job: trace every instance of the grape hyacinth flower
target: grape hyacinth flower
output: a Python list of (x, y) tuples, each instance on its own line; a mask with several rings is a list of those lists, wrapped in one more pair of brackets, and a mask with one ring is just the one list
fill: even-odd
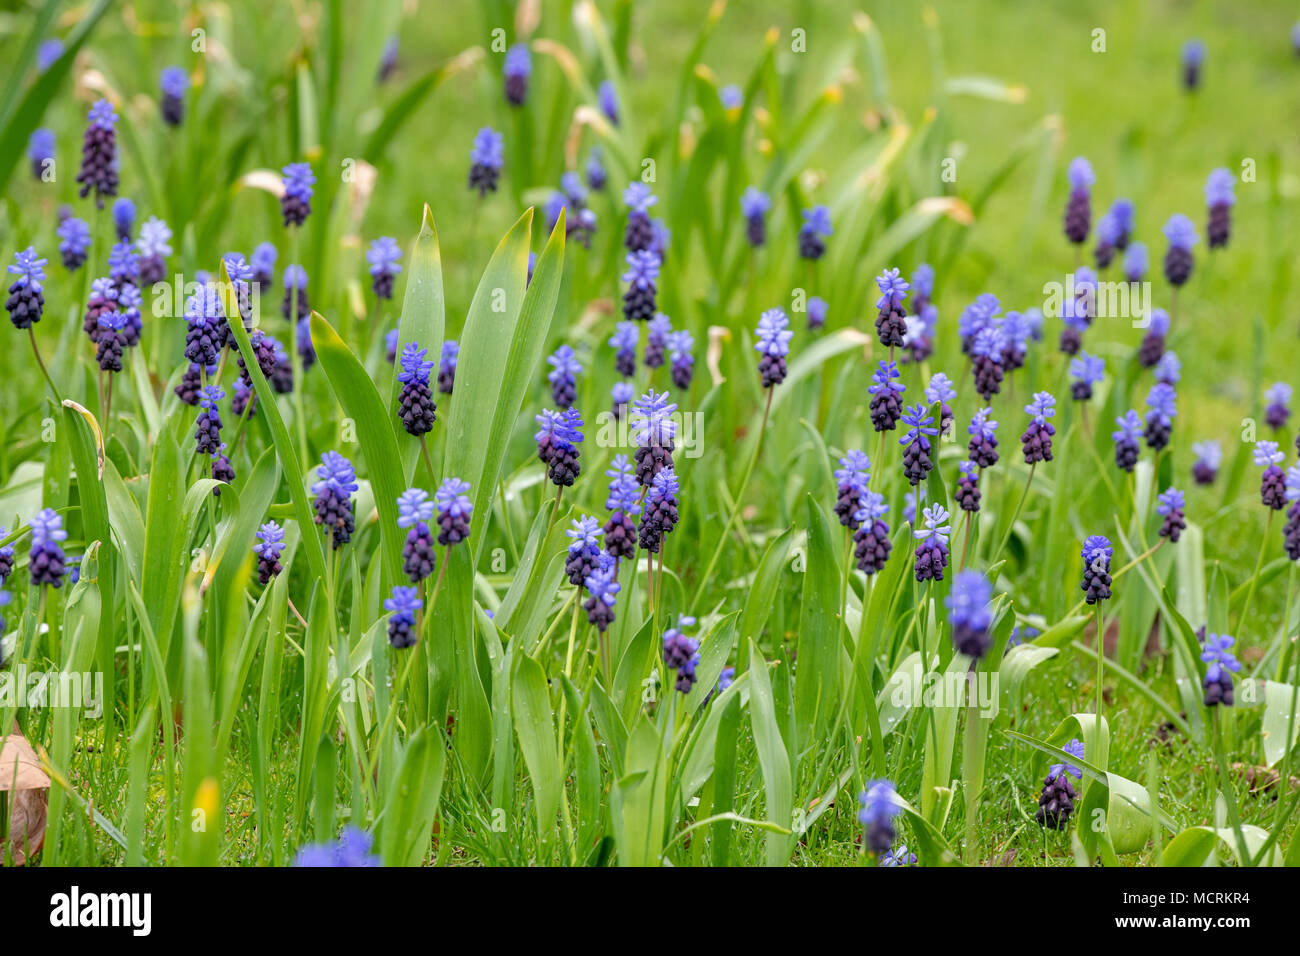
[(317, 470), (317, 481), (310, 487), (314, 497), (315, 522), (332, 532), (332, 546), (337, 549), (350, 540), (355, 528), (354, 506), (350, 495), (359, 489), (352, 464), (340, 454), (331, 450), (322, 454), (321, 463)]
[(668, 338), (672, 331), (670, 317), (663, 313), (656, 313), (652, 319), (647, 323), (647, 341), (643, 359), (647, 368), (652, 369), (659, 368), (664, 364)]
[(1082, 351), (1078, 356), (1072, 359), (1069, 366), (1069, 374), (1072, 381), (1070, 394), (1075, 401), (1086, 401), (1092, 398), (1094, 385), (1102, 381), (1105, 374), (1105, 361), (1101, 358)]
[(1145, 436), (1148, 446), (1157, 452), (1169, 445), (1172, 429), (1173, 419), (1177, 414), (1177, 394), (1173, 386), (1163, 383), (1156, 383), (1147, 396), (1148, 411), (1145, 417)]
[(877, 432), (895, 429), (898, 421), (902, 414), (902, 406), (898, 396), (905, 390), (905, 386), (892, 380), (899, 378), (900, 374), (896, 363), (882, 359), (872, 376), (873, 384), (867, 388), (873, 396), (870, 402), (870, 415), (873, 426)]
[(896, 836), (894, 818), (902, 811), (893, 785), (887, 778), (872, 781), (859, 797), (862, 807), (858, 814), (859, 822), (865, 826), (865, 842), (868, 849), (878, 857), (890, 852)]
[(878, 313), (875, 325), (879, 341), (885, 347), (891, 349), (903, 345), (906, 329), (904, 302), (910, 285), (901, 276), (899, 268), (892, 268), (884, 271), (875, 281), (882, 294), (877, 300)]
[(88, 224), (80, 218), (68, 217), (61, 222), (55, 231), (60, 241), (59, 250), (63, 266), (70, 271), (78, 270), (86, 261), (91, 243), (91, 236)]
[(281, 197), (281, 206), (283, 223), (286, 228), (302, 226), (311, 212), (311, 200), (313, 196), (316, 179), (310, 165), (306, 163), (291, 163), (282, 168), (282, 172), (284, 191)]
[(580, 454), (577, 446), (584, 440), (580, 428), (584, 423), (576, 409), (570, 408), (560, 412), (545, 410), (535, 418), (541, 427), (534, 437), (538, 444), (538, 457), (547, 467), (547, 478), (558, 487), (571, 486), (580, 472)]
[(1261, 500), (1264, 505), (1273, 510), (1282, 510), (1286, 505), (1285, 475), (1279, 466), (1285, 457), (1277, 442), (1264, 440), (1256, 442), (1253, 457), (1254, 463), (1264, 469), (1261, 480)]
[(976, 337), (982, 330), (994, 326), (994, 320), (1001, 308), (998, 298), (990, 293), (983, 293), (962, 311), (958, 320), (958, 332), (964, 354), (970, 354)]
[(856, 517), (862, 506), (863, 497), (867, 494), (870, 477), (870, 460), (866, 454), (856, 449), (850, 449), (839, 459), (840, 467), (834, 471), (834, 477), (837, 483), (837, 498), (834, 510), (842, 525), (856, 531), (860, 524)]
[(408, 342), (404, 349), (401, 358), (401, 369), (397, 377), (401, 385), (398, 416), (401, 420), (406, 431), (417, 438), (431, 431), (436, 419), (436, 405), (429, 387), (430, 373), (436, 363), (426, 359), (428, 349), (420, 348), (417, 342)]
[(409, 530), (402, 550), (403, 570), (413, 584), (417, 584), (432, 574), (436, 566), (433, 538), (429, 525), (434, 513), (434, 502), (429, 500), (427, 492), (417, 488), (409, 488), (397, 498), (398, 513), (397, 526)]
[(1126, 279), (1131, 283), (1139, 283), (1144, 279), (1149, 267), (1149, 256), (1145, 243), (1133, 241), (1125, 251), (1122, 268)]
[(666, 667), (676, 672), (675, 688), (683, 694), (689, 693), (697, 680), (696, 670), (699, 663), (699, 641), (684, 634), (680, 628), (694, 623), (694, 619), (683, 617), (679, 622), (679, 627), (670, 628), (665, 631), (663, 639), (663, 659)]
[(668, 466), (659, 471), (652, 480), (639, 527), (639, 547), (652, 554), (660, 553), (663, 536), (673, 531), (679, 520), (677, 495), (679, 490), (679, 482), (672, 467)]
[[(13, 572), (14, 565), (15, 547), (11, 544), (0, 546), (0, 587), (2, 587)], [(4, 526), (0, 526), (0, 540), (8, 536), (8, 531)]]
[(750, 185), (742, 195), (740, 201), (741, 211), (746, 223), (746, 239), (753, 248), (763, 247), (766, 240), (766, 216), (771, 207), (771, 201), (767, 194)]
[(95, 338), (96, 346), (96, 360), (101, 372), (120, 372), (122, 368), (122, 357), (126, 344), (123, 330), (126, 323), (125, 315), (114, 308), (103, 311), (99, 314), (97, 321), (98, 328)]
[[(1290, 505), (1287, 511), (1287, 521), (1284, 527), (1284, 546), (1288, 556), (1293, 561), (1300, 560), (1300, 463), (1292, 465), (1287, 471), (1285, 496)], [(5, 575), (2, 564), (0, 565), (0, 585)], [(0, 538), (5, 535), (0, 528)]]
[(503, 65), (504, 93), (507, 103), (514, 107), (522, 106), (525, 102), (532, 68), (530, 51), (527, 42), (519, 42), (511, 46), (506, 52)]
[(1131, 228), (1131, 204), (1127, 207), (1129, 209), (1130, 223), (1128, 227), (1117, 211), (1120, 203), (1127, 200), (1118, 200), (1108, 211), (1099, 218), (1097, 225), (1098, 242), (1094, 249), (1094, 260), (1098, 270), (1104, 270), (1113, 262), (1116, 252), (1123, 249), (1129, 241), (1129, 228)]
[(588, 576), (598, 569), (598, 558), (603, 552), (600, 540), (603, 533), (599, 520), (584, 513), (581, 518), (572, 520), (570, 529), (566, 529), (565, 534), (570, 539), (565, 565), (565, 575), (571, 583), (580, 587)]
[(1175, 386), (1181, 378), (1181, 362), (1177, 355), (1174, 351), (1170, 350), (1165, 352), (1152, 371), (1156, 382)]
[(935, 275), (933, 267), (926, 263), (920, 263), (912, 274), (910, 282), (910, 289), (914, 314), (920, 315), (925, 307), (930, 304), (933, 294)]
[(116, 235), (119, 241), (129, 243), (134, 226), (136, 214), (136, 205), (129, 197), (120, 197), (113, 203), (111, 211)]
[(689, 389), (693, 376), (694, 358), (692, 354), (694, 343), (693, 337), (688, 330), (680, 330), (672, 333), (668, 336), (667, 346), (671, 357), (671, 375), (674, 386), (684, 390)]
[(883, 568), (890, 555), (892, 546), (889, 526), (882, 518), (889, 508), (880, 492), (864, 491), (860, 498), (860, 506), (853, 516), (855, 530), (854, 539), (854, 555), (857, 568), (869, 577)]
[(1076, 356), (1081, 349), (1083, 333), (1087, 331), (1091, 323), (1091, 290), (1085, 287), (1084, 298), (1064, 299), (1061, 309), (1061, 318), (1064, 326), (1060, 335), (1058, 346), (1062, 353), (1069, 356)]
[(1077, 157), (1070, 162), (1067, 172), (1071, 190), (1064, 214), (1064, 232), (1068, 241), (1077, 246), (1085, 242), (1089, 234), (1091, 225), (1091, 188), (1097, 180), (1090, 164), (1084, 157)]
[(980, 330), (975, 337), (971, 347), (972, 367), (976, 391), (987, 401), (994, 395), (999, 393), (1003, 376), (1002, 359), (1004, 348), (1002, 336), (999, 329), (993, 326), (989, 326)]
[(914, 573), (917, 581), (934, 580), (942, 580), (949, 556), (948, 544), (951, 527), (945, 523), (949, 518), (949, 513), (943, 506), (936, 503), (922, 509), (922, 529), (914, 530), (913, 535), (921, 543), (916, 546)]
[(938, 429), (931, 426), (935, 418), (929, 414), (925, 405), (918, 403), (909, 408), (902, 416), (903, 423), (909, 426), (909, 430), (899, 438), (899, 443), (906, 446), (903, 458), (903, 468), (905, 476), (911, 485), (916, 486), (925, 480), (934, 464), (930, 454), (932, 449), (930, 438), (938, 434)]
[(1208, 214), (1206, 234), (1209, 248), (1213, 249), (1226, 246), (1229, 238), (1231, 225), (1231, 210), (1235, 202), (1235, 178), (1231, 170), (1222, 167), (1214, 169), (1209, 175), (1204, 190)]
[(1230, 635), (1207, 634), (1200, 660), (1208, 664), (1203, 682), (1205, 706), (1210, 707), (1221, 705), (1232, 706), (1234, 702), (1234, 691), (1231, 672), (1241, 671), (1241, 664), (1229, 649), (1236, 640)]
[(630, 253), (649, 251), (655, 242), (654, 228), (647, 210), (659, 201), (652, 193), (648, 185), (639, 181), (632, 181), (624, 192), (623, 198), (628, 210), (628, 217), (623, 244)]
[[(608, 341), (608, 345), (615, 349), (615, 368), (618, 375), (627, 378), (633, 377), (636, 370), (636, 350), (639, 340), (639, 328), (634, 322), (626, 321), (621, 321), (617, 324), (615, 333)], [(662, 361), (662, 352), (659, 357)]]
[[(1069, 778), (1082, 779), (1082, 769), (1067, 762), (1051, 764), (1043, 787), (1035, 817), (1038, 823), (1045, 828), (1064, 830), (1075, 807), (1075, 802), (1078, 798)], [(1085, 752), (1083, 742), (1075, 738), (1060, 749), (1078, 759), (1082, 759)]]
[(825, 238), (830, 236), (833, 232), (829, 207), (823, 205), (819, 205), (802, 211), (803, 223), (799, 232), (799, 253), (801, 258), (812, 261), (820, 260), (826, 251)]
[(630, 382), (618, 381), (611, 388), (612, 413), (616, 421), (621, 421), (628, 412), (630, 403), (635, 395), (635, 389)]
[(184, 97), (189, 85), (189, 76), (181, 67), (170, 66), (163, 69), (160, 74), (160, 90), (161, 94), (160, 105), (161, 115), (165, 123), (173, 127), (181, 125), (184, 117)]
[(1123, 471), (1131, 473), (1135, 468), (1140, 452), (1139, 440), (1142, 434), (1143, 425), (1142, 420), (1135, 410), (1130, 410), (1115, 419), (1117, 430), (1111, 434), (1115, 444), (1115, 458), (1117, 466)]
[(1159, 515), (1163, 516), (1164, 520), (1158, 533), (1162, 537), (1168, 538), (1171, 542), (1175, 543), (1179, 540), (1181, 533), (1186, 527), (1186, 522), (1184, 513), (1185, 499), (1183, 492), (1177, 489), (1171, 488), (1163, 492), (1158, 497), (1156, 510)]
[(142, 305), (142, 297), (139, 287), (132, 285), (128, 285), (121, 290), (116, 308), (122, 313), (124, 320), (123, 332), (125, 344), (129, 346), (138, 345), (143, 326), (141, 309)]
[(261, 289), (272, 285), (274, 280), (274, 271), (278, 256), (278, 251), (274, 244), (267, 242), (262, 242), (254, 250), (251, 257), (250, 264), (253, 274), (252, 280)]
[(879, 866), (885, 868), (894, 868), (911, 866), (917, 862), (917, 855), (908, 851), (908, 845), (904, 844), (894, 850), (887, 851), (880, 859)]
[(438, 543), (445, 546), (457, 544), (467, 539), (470, 533), (470, 520), (472, 516), (473, 506), (468, 495), (470, 488), (469, 483), (457, 477), (447, 477), (441, 484), (435, 493), (435, 502), (437, 510), (437, 522), (439, 526)]
[(1210, 485), (1215, 481), (1222, 461), (1222, 452), (1218, 440), (1208, 440), (1192, 444), (1192, 451), (1197, 457), (1192, 470), (1194, 479), (1198, 485)]
[(211, 385), (200, 389), (200, 411), (197, 418), (195, 436), (197, 453), (211, 454), (219, 450), (221, 443), (220, 435), (222, 424), (218, 406), (219, 401), (225, 397), (225, 393), (219, 386)]
[(1007, 373), (1023, 367), (1027, 352), (1029, 339), (1032, 333), (1031, 323), (1021, 312), (1011, 311), (1006, 314), (997, 325), (1002, 341), (1002, 366)]
[(307, 289), (308, 276), (304, 268), (296, 263), (285, 266), (282, 278), (284, 297), (282, 301), (282, 316), (289, 321), (309, 319), (311, 310)]
[(459, 346), (457, 340), (445, 340), (442, 346), (437, 382), (440, 393), (449, 395), (453, 393), (455, 375), (458, 362)]
[(554, 403), (561, 409), (570, 408), (576, 400), (576, 375), (582, 372), (583, 368), (578, 362), (573, 349), (566, 344), (561, 346), (546, 359), (553, 369), (547, 374), (547, 379), (550, 384)]
[(616, 90), (612, 81), (607, 79), (600, 84), (597, 91), (598, 105), (601, 111), (613, 126), (619, 126), (619, 107)]
[(1275, 429), (1280, 429), (1285, 426), (1290, 414), (1289, 404), (1292, 397), (1293, 391), (1290, 385), (1284, 382), (1276, 382), (1265, 392), (1265, 399), (1268, 404), (1266, 410), (1266, 424)]
[(129, 240), (120, 241), (112, 246), (108, 256), (109, 274), (119, 291), (125, 286), (138, 284), (139, 278), (139, 258)]
[(1164, 273), (1168, 282), (1176, 288), (1186, 283), (1192, 273), (1194, 262), (1192, 250), (1199, 240), (1194, 226), (1189, 218), (1181, 214), (1174, 214), (1161, 229), (1169, 244), (1164, 261)]
[(372, 289), (378, 298), (388, 300), (393, 298), (395, 277), (403, 270), (398, 261), (402, 256), (402, 252), (396, 240), (390, 237), (379, 237), (372, 242), (366, 254), (370, 274), (372, 278)]
[(1047, 420), (1055, 415), (1055, 398), (1049, 392), (1035, 392), (1031, 403), (1025, 406), (1025, 411), (1031, 415), (1031, 421), (1021, 439), (1025, 463), (1032, 466), (1038, 461), (1052, 461), (1052, 449), (1051, 440), (1055, 432), (1054, 426)]
[(905, 320), (907, 330), (904, 337), (904, 351), (901, 355), (902, 362), (922, 362), (932, 354), (937, 325), (938, 314), (936, 305), (928, 303), (919, 310), (919, 314), (907, 316)]
[[(249, 334), (251, 349), (260, 371), (267, 380), (277, 379), (279, 360), (278, 352), (283, 347), (272, 337), (267, 335), (260, 329), (253, 329)], [(241, 371), (240, 376), (250, 387), (253, 382), (241, 351), (237, 360)], [(284, 391), (282, 387), (276, 386), (278, 391)]]
[(53, 177), (53, 168), (55, 168), (55, 131), (41, 126), (31, 131), (31, 136), (27, 140), (27, 159), (31, 164), (31, 177), (37, 182), (45, 182), (45, 173), (49, 172)]
[[(225, 452), (227, 447), (223, 442), (220, 447), (210, 456), (211, 474), (212, 478), (219, 482), (230, 484), (235, 480), (235, 474), (233, 466)], [(213, 497), (219, 497), (221, 493), (220, 487), (215, 487), (212, 491)]]
[(587, 613), (589, 623), (596, 627), (599, 633), (603, 634), (614, 620), (614, 610), (617, 594), (622, 588), (617, 579), (618, 564), (614, 557), (602, 551), (598, 554), (596, 566), (583, 582), (589, 596), (582, 606)]
[(992, 594), (991, 586), (983, 574), (973, 569), (964, 569), (955, 576), (950, 595), (944, 599), (949, 612), (949, 621), (952, 631), (952, 641), (957, 652), (977, 661), (988, 651), (993, 639), (989, 631), (992, 621), (990, 606)]
[(64, 52), (65, 47), (62, 41), (56, 37), (51, 37), (43, 41), (38, 48), (36, 58), (36, 68), (38, 73), (44, 73), (60, 59)]
[(1152, 309), (1150, 315), (1149, 324), (1138, 351), (1138, 362), (1144, 368), (1152, 368), (1159, 362), (1165, 353), (1166, 339), (1169, 329), (1170, 321), (1168, 313), (1162, 309)]
[(603, 164), (602, 153), (598, 146), (594, 146), (592, 149), (584, 168), (587, 184), (592, 191), (603, 192), (607, 183), (607, 173)]
[(15, 262), (7, 267), (7, 272), (17, 277), (9, 287), (5, 307), (15, 328), (19, 330), (29, 329), (42, 319), (44, 306), (43, 283), (47, 277), (43, 269), (48, 260), (37, 256), (34, 247), (30, 247), (15, 254)]
[[(232, 411), (237, 418), (251, 417), (256, 412), (256, 397), (250, 384), (241, 377), (234, 384), (232, 399)], [(211, 370), (215, 373), (216, 368), (214, 364)]]
[(283, 570), (280, 560), (285, 545), (283, 528), (273, 520), (259, 526), (257, 533), (258, 542), (251, 548), (258, 556), (257, 570), (260, 584), (265, 586)]
[(756, 331), (757, 341), (754, 347), (762, 356), (758, 365), (762, 388), (770, 389), (784, 381), (787, 373), (786, 358), (789, 352), (789, 343), (793, 335), (788, 326), (788, 318), (783, 309), (778, 307), (764, 311), (761, 316)]
[(166, 279), (167, 271), (167, 257), (171, 255), (173, 250), (170, 244), (173, 234), (166, 222), (156, 217), (151, 217), (141, 225), (137, 249), (139, 257), (138, 274), (139, 283), (143, 286), (151, 286)]
[(32, 532), (29, 560), (29, 571), (31, 583), (38, 586), (48, 584), (60, 589), (66, 570), (66, 556), (59, 543), (67, 539), (68, 535), (62, 527), (62, 518), (54, 509), (46, 508), (36, 514), (30, 521)]
[(376, 867), (383, 865), (380, 857), (371, 853), (373, 836), (354, 826), (348, 826), (343, 831), (338, 842), (305, 846), (299, 850), (291, 865), (295, 867), (333, 868)]
[(606, 551), (617, 560), (634, 557), (637, 540), (637, 529), (632, 519), (640, 514), (639, 485), (633, 473), (633, 468), (625, 454), (615, 456), (605, 474), (610, 478), (609, 491), (605, 505), (612, 513), (603, 528)]
[(951, 381), (944, 372), (936, 372), (931, 378), (924, 390), (924, 394), (927, 402), (940, 405), (940, 434), (946, 435), (955, 427), (954, 415), (949, 403), (955, 399), (957, 394)]
[(79, 196), (84, 199), (94, 191), (98, 208), (103, 209), (106, 199), (116, 196), (118, 187), (117, 156), (115, 127), (118, 117), (109, 101), (101, 98), (91, 108), (88, 116), (89, 124), (84, 136), (80, 171), (75, 180), (80, 184)]
[(655, 476), (663, 469), (673, 467), (673, 456), (677, 424), (672, 417), (678, 406), (668, 401), (669, 393), (657, 393), (651, 388), (647, 393), (634, 402), (631, 418), (632, 436), (638, 447), (634, 453), (636, 477), (641, 486), (649, 488)]
[(978, 466), (974, 461), (964, 460), (958, 464), (960, 474), (954, 492), (954, 499), (961, 509), (969, 513), (976, 513), (980, 510), (981, 496), (979, 485), (980, 471)]
[(1182, 48), (1181, 54), (1182, 78), (1184, 88), (1189, 92), (1194, 92), (1199, 86), (1206, 48), (1204, 42), (1198, 39), (1193, 39), (1186, 42)]
[(392, 612), (387, 627), (390, 646), (398, 650), (414, 646), (418, 639), (418, 631), (415, 614), (424, 606), (417, 587), (397, 585), (393, 589), (391, 597), (385, 600), (383, 606), (385, 610)]
[(1113, 556), (1113, 548), (1109, 539), (1101, 535), (1091, 535), (1084, 541), (1081, 552), (1084, 566), (1081, 588), (1085, 593), (1086, 604), (1092, 605), (1111, 597), (1111, 587), (1110, 562)]
[[(218, 291), (213, 285), (202, 285), (187, 299), (185, 315), (187, 325), (185, 355), (188, 360), (197, 366), (205, 367), (215, 365), (228, 333)], [(92, 283), (91, 309), (95, 308), (95, 283)], [(101, 289), (106, 298), (110, 289)], [(88, 309), (87, 320), (91, 317)], [(111, 298), (116, 299), (115, 293)]]
[(660, 255), (648, 249), (630, 252), (627, 256), (628, 269), (622, 275), (622, 280), (629, 285), (623, 296), (623, 310), (625, 319), (647, 321), (656, 313), (657, 282), (661, 265)]
[(807, 327), (809, 331), (821, 331), (825, 327), (828, 311), (827, 302), (818, 296), (813, 296), (806, 302), (807, 318)]
[(971, 438), (970, 445), (966, 447), (970, 452), (970, 459), (981, 468), (990, 468), (997, 463), (997, 423), (990, 417), (994, 414), (992, 408), (980, 408), (971, 419), (971, 423), (966, 428), (966, 432)]

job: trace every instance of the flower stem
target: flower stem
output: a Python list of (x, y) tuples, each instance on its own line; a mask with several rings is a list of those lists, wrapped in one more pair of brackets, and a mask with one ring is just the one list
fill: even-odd
[(28, 329), (32, 350), (37, 363), (49, 387), (55, 398), (56, 402), (61, 404), (62, 398), (60, 393), (53, 381), (41, 356), (34, 333), (33, 327), (29, 325)]
[(1244, 623), (1249, 618), (1249, 614), (1268, 543), (1274, 514), (1274, 510), (1270, 508), (1267, 515), (1265, 532), (1261, 539), (1259, 552), (1247, 595), (1237, 622), (1237, 629), (1239, 636)]
[(991, 566), (999, 560), (1009, 541), (1013, 528), (1027, 498), (1036, 468), (1036, 462), (1031, 465), (1028, 477), (1017, 505), (1002, 540), (997, 549), (991, 556), (988, 563)]
[(772, 403), (774, 388), (769, 388), (764, 413), (754, 448), (737, 493), (733, 500), (726, 523), (719, 538), (718, 543), (697, 586), (696, 592), (690, 603), (691, 608), (696, 609), (699, 602), (715, 568), (732, 526), (740, 510), (747, 487), (761, 450)]

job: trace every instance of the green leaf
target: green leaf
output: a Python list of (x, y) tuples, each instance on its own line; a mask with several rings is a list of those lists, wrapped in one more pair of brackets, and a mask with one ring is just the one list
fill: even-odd
[(829, 522), (814, 498), (808, 494), (806, 501), (808, 520), (808, 563), (803, 579), (794, 703), (797, 744), (792, 749), (798, 753), (811, 746), (825, 730), (838, 698), (839, 659), (841, 650), (839, 608), (841, 597), (841, 577), (836, 546)]
[[(434, 361), (440, 358), (445, 332), (445, 303), (439, 241), (430, 207), (425, 203), (420, 230), (413, 244), (406, 274), (406, 284), (398, 336), (397, 355), (400, 356), (408, 343), (414, 342), (426, 349)], [(411, 484), (420, 454), (420, 441), (403, 430), (396, 437), (400, 447), (402, 472), (406, 486)], [(397, 380), (402, 368), (399, 361), (394, 363), (389, 393), (389, 422), (397, 420), (400, 404), (401, 381)]]
[[(777, 720), (767, 663), (751, 639), (749, 647), (749, 674), (751, 679), (750, 718), (764, 784), (765, 799), (765, 819), (779, 827), (785, 827), (793, 818), (793, 792), (789, 759)], [(785, 866), (789, 860), (792, 846), (792, 837), (776, 832), (769, 832), (766, 837), (766, 862), (768, 866)]]
[(391, 417), (386, 411), (378, 392), (361, 363), (332, 327), (319, 313), (313, 312), (311, 318), (311, 337), (318, 359), (345, 414), (356, 422), (356, 429), (378, 510), (380, 539), (390, 571), (390, 580), (401, 578), (402, 556), (401, 530), (397, 525), (398, 515), (397, 498), (406, 488), (401, 480), (402, 468)]
[(524, 654), (516, 658), (512, 698), (515, 728), (534, 793), (539, 841), (546, 848), (554, 842), (557, 816), (563, 782), (560, 762), (556, 747), (555, 729), (545, 673), (540, 663)]
[(441, 733), (436, 726), (428, 725), (419, 730), (404, 751), (394, 784), (386, 796), (379, 842), (381, 855), (388, 866), (418, 866), (429, 850), (432, 827), (437, 811), (443, 783), (446, 746)]

